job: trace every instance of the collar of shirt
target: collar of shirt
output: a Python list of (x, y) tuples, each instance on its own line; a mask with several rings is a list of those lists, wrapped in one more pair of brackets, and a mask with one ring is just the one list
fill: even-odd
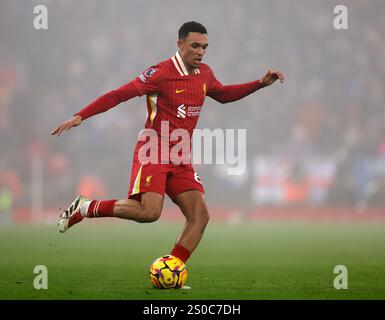
[[(174, 65), (178, 72), (181, 76), (188, 76), (189, 74), (185, 65), (180, 55), (179, 51), (177, 51), (175, 55), (171, 59)], [(199, 74), (200, 72), (198, 68), (195, 68), (193, 72), (193, 74)]]

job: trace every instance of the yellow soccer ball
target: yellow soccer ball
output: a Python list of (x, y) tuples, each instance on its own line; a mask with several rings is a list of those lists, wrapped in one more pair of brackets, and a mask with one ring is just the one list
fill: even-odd
[(149, 274), (151, 282), (153, 287), (161, 289), (180, 288), (186, 283), (187, 277), (187, 272), (186, 265), (178, 258), (174, 256), (170, 255), (166, 255), (157, 259), (151, 264)]

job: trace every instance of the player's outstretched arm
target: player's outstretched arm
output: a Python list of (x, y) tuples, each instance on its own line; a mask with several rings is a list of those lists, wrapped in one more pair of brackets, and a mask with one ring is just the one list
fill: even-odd
[(64, 130), (68, 130), (81, 124), (82, 120), (81, 116), (77, 115), (75, 115), (70, 119), (66, 121), (59, 126), (54, 130), (50, 133), (53, 135), (60, 136), (61, 134)]
[(246, 83), (230, 85), (222, 85), (219, 81), (214, 78), (210, 89), (207, 95), (221, 103), (226, 103), (236, 101), (241, 99), (254, 92), (259, 89), (263, 88), (272, 84), (278, 79), (283, 83), (284, 77), (282, 73), (278, 71), (268, 70), (266, 74), (262, 78), (258, 80)]
[(73, 127), (80, 125), (81, 122), (95, 115), (106, 111), (116, 106), (122, 102), (130, 99), (139, 95), (139, 93), (133, 81), (132, 81), (127, 84), (115, 90), (113, 90), (101, 96), (93, 102), (78, 112), (73, 117), (62, 124), (57, 128), (50, 134), (60, 136), (63, 131), (71, 129)]

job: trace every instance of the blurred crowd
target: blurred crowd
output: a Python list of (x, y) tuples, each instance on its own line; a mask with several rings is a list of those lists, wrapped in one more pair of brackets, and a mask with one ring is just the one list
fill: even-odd
[(126, 197), (131, 167), (131, 159), (138, 133), (143, 128), (146, 114), (144, 98), (136, 98), (91, 119), (59, 138), (50, 135), (51, 130), (102, 94), (131, 80), (148, 67), (173, 55), (176, 50), (177, 29), (186, 20), (197, 20), (207, 26), (210, 43), (205, 60), (224, 84), (239, 83), (260, 78), (269, 67), (281, 70), (288, 80), (282, 85), (277, 83), (238, 102), (221, 105), (207, 97), (198, 128), (247, 128), (247, 171), (241, 176), (228, 176), (225, 165), (200, 165), (196, 167), (204, 183), (208, 201), (212, 204), (229, 204), (250, 207), (262, 204), (286, 205), (351, 206), (362, 208), (385, 205), (385, 65), (383, 61), (385, 54), (385, 4), (381, 1), (348, 1), (349, 30), (333, 29), (333, 5), (324, 1), (243, 1), (239, 4), (232, 1), (208, 2), (202, 0), (186, 3), (171, 0), (168, 6), (162, 1), (63, 1), (41, 1), (49, 9), (49, 29), (42, 31), (32, 29), (33, 7), (22, 1), (4, 1), (0, 15), (0, 39), (7, 44), (0, 49), (0, 211), (11, 211), (15, 206), (29, 207), (36, 187), (42, 188), (43, 204), (48, 207), (65, 206), (77, 192), (101, 199)]

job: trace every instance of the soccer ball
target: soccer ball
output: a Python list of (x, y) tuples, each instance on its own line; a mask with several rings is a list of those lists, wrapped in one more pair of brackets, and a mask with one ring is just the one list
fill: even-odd
[(151, 282), (153, 287), (161, 289), (180, 288), (186, 283), (187, 277), (187, 270), (185, 264), (178, 258), (174, 256), (170, 255), (166, 255), (157, 259), (151, 264), (149, 274)]

